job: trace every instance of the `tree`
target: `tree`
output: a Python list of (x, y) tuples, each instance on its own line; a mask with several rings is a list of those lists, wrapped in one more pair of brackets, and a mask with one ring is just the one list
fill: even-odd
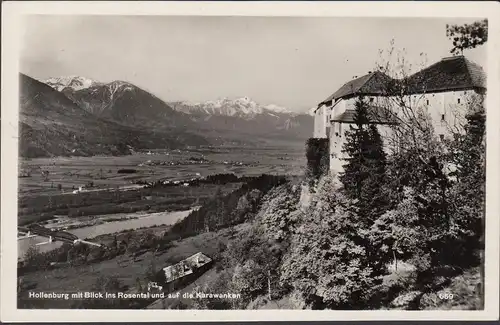
[(166, 278), (164, 270), (160, 268), (158, 271), (156, 264), (155, 259), (153, 259), (146, 273), (146, 277), (149, 281), (154, 282), (156, 282), (158, 285), (162, 285), (166, 283)]
[(383, 194), (380, 190), (383, 185), (385, 174), (386, 157), (383, 147), (383, 142), (375, 124), (370, 124), (367, 104), (360, 96), (355, 105), (354, 124), (346, 134), (346, 139), (342, 151), (345, 156), (346, 163), (344, 169), (339, 178), (344, 185), (344, 189), (348, 197), (358, 201), (356, 205), (359, 209), (359, 213), (369, 219), (374, 220), (384, 211), (386, 203)]
[(446, 25), (446, 35), (453, 43), (453, 47), (450, 51), (453, 55), (458, 53), (463, 54), (463, 51), (467, 49), (472, 49), (477, 47), (486, 43), (488, 38), (488, 23), (487, 18), (483, 20), (473, 22), (475, 23), (460, 25)]
[(364, 226), (365, 220), (350, 205), (350, 201), (340, 189), (340, 185), (332, 177), (328, 176), (319, 181), (317, 193), (309, 209), (304, 215), (292, 236), (289, 248), (283, 257), (283, 261), (280, 266), (280, 282), (284, 285), (291, 286), (294, 291), (300, 293), (302, 299), (309, 308), (356, 309), (363, 308), (372, 288), (377, 282), (377, 268), (367, 256)]
[[(486, 163), (485, 156), (485, 124), (486, 118), (483, 104), (470, 112), (466, 117), (467, 121), (464, 134), (457, 134), (450, 146), (452, 148), (449, 152), (450, 158), (455, 169), (450, 175), (457, 178), (451, 190), (450, 213), (453, 216), (452, 223), (453, 236), (464, 240), (465, 249), (469, 255), (478, 249), (482, 249), (484, 245), (484, 230)], [(455, 242), (454, 247), (461, 246)]]
[(25, 265), (36, 270), (42, 269), (47, 267), (49, 263), (49, 261), (45, 255), (41, 253), (40, 252), (36, 246), (30, 246), (26, 252), (24, 256), (24, 261)]
[[(121, 291), (125, 289), (124, 285), (121, 282), (116, 276), (101, 276), (97, 278), (92, 288), (92, 292), (99, 292), (104, 295), (109, 294), (116, 294)], [(91, 309), (115, 309), (126, 308), (129, 302), (126, 300), (121, 300), (117, 298), (113, 299), (113, 298), (102, 299), (96, 298), (94, 299), (87, 299), (83, 300), (82, 304), (84, 308)]]
[(298, 205), (300, 197), (300, 188), (289, 184), (284, 184), (273, 189), (263, 198), (263, 202), (259, 211), (256, 217), (256, 225), (261, 228), (264, 234), (267, 238), (279, 241), (287, 241), (292, 233), (300, 218), (300, 212), (298, 209)]

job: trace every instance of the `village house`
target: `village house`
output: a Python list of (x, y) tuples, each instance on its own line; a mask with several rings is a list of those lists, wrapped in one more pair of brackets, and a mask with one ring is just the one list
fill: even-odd
[(467, 103), (477, 94), (484, 95), (486, 91), (486, 76), (481, 66), (469, 60), (463, 56), (454, 56), (443, 59), (401, 80), (394, 79), (379, 71), (371, 72), (348, 82), (326, 99), (319, 104), (315, 111), (314, 122), (314, 138), (329, 138), (330, 171), (337, 172), (342, 171), (343, 160), (342, 149), (345, 139), (345, 133), (354, 121), (355, 104), (360, 95), (368, 104), (368, 115), (370, 123), (376, 124), (383, 139), (388, 137), (391, 132), (391, 124), (396, 122), (394, 118), (388, 118), (384, 112), (388, 109), (392, 110), (399, 115), (395, 98), (397, 92), (399, 92), (398, 99), (402, 99), (410, 106), (414, 108), (421, 108), (427, 112), (431, 118), (435, 133), (442, 139), (450, 134), (450, 128), (460, 127), (468, 107)]
[(176, 264), (162, 268), (165, 274), (166, 284), (170, 285), (170, 289), (172, 290), (188, 283), (196, 279), (197, 278), (211, 267), (213, 260), (209, 257), (201, 252), (199, 252), (183, 260)]

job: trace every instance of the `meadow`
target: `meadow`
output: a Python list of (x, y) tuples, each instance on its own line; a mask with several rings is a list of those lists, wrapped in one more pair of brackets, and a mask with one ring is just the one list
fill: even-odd
[[(19, 160), (19, 180), (18, 223), (22, 225), (52, 219), (56, 214), (72, 217), (89, 216), (143, 211), (154, 212), (187, 210), (204, 202), (218, 191), (228, 193), (239, 187), (239, 183), (221, 185), (213, 184), (202, 184), (198, 186), (174, 186), (143, 188), (145, 184), (160, 181), (181, 182), (196, 179), (202, 179), (210, 175), (226, 173), (232, 173), (238, 176), (257, 176), (263, 174), (299, 174), (303, 173), (304, 159), (302, 143), (284, 143), (283, 146), (264, 146), (260, 148), (238, 147), (209, 147), (187, 150), (152, 150), (127, 156), (63, 157), (27, 159)], [(86, 188), (83, 192), (73, 193), (82, 187)]]
[[(124, 156), (64, 157), (23, 159), (19, 161), (19, 196), (32, 195), (54, 195), (64, 193), (70, 193), (74, 190), (92, 183), (94, 189), (114, 189), (142, 182), (148, 182), (160, 179), (173, 180), (183, 180), (215, 174), (226, 173), (233, 173), (239, 176), (257, 176), (261, 174), (301, 174), (305, 165), (304, 144), (299, 142), (293, 142), (270, 146), (263, 146), (259, 148), (239, 146), (209, 147), (186, 150), (152, 150)], [(133, 169), (135, 173), (119, 173), (124, 169)]]

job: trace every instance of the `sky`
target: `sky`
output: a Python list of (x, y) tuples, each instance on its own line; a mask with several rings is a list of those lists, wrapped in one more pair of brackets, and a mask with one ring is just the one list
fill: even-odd
[[(276, 104), (299, 112), (315, 106), (349, 80), (373, 70), (377, 63), (387, 58), (378, 51), (389, 51), (393, 38), (396, 51), (404, 50), (406, 61), (421, 68), (450, 55), (452, 43), (446, 36), (446, 24), (471, 22), (470, 19), (404, 18), (276, 17), (128, 16), (39, 16), (26, 16), (21, 42), (20, 65), (21, 72), (38, 79), (62, 76), (78, 75), (102, 82), (121, 80), (130, 82), (154, 94), (165, 101), (181, 101), (201, 102), (225, 97), (234, 98), (246, 96), (262, 104)], [(486, 67), (486, 47), (482, 46), (474, 50), (464, 52), (465, 56)]]

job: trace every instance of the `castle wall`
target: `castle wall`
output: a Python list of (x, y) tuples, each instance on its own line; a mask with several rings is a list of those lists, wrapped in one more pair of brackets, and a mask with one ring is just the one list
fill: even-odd
[[(422, 109), (430, 117), (436, 135), (442, 138), (450, 137), (453, 133), (451, 132), (463, 131), (463, 126), (465, 122), (465, 116), (472, 102), (478, 100), (477, 93), (473, 90), (466, 91), (455, 91), (412, 95), (405, 98), (406, 103), (409, 107)], [(336, 173), (341, 172), (345, 163), (345, 158), (342, 153), (342, 148), (345, 141), (345, 132), (350, 129), (350, 124), (346, 123), (332, 122), (329, 134), (330, 140), (330, 171)], [(392, 148), (389, 139), (393, 139), (391, 126), (387, 125), (378, 125), (377, 127), (381, 135), (384, 142), (384, 149), (388, 154)], [(340, 100), (333, 108), (332, 116), (336, 116), (344, 112), (348, 109), (355, 109), (356, 98), (345, 100)], [(386, 107), (396, 107), (396, 102), (395, 98), (371, 97), (366, 98), (371, 104)]]

